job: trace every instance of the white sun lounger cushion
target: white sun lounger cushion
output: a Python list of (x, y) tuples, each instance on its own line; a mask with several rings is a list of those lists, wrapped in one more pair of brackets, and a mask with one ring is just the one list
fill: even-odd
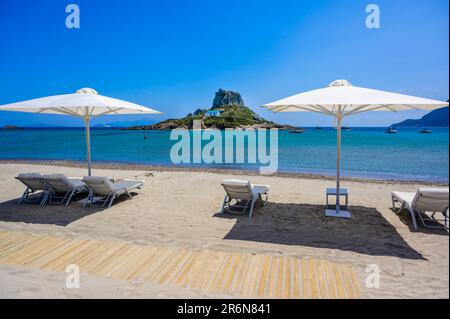
[(410, 208), (421, 211), (443, 211), (448, 207), (449, 203), (449, 190), (444, 188), (420, 188), (415, 192), (392, 192), (392, 195), (398, 199), (402, 202), (404, 202), (407, 207)]
[(41, 174), (35, 173), (22, 173), (17, 176), (19, 178), (41, 178), (42, 176)]
[(124, 180), (113, 183), (113, 188), (118, 192), (123, 191), (123, 192), (138, 188), (139, 187), (141, 187), (144, 183), (144, 181), (142, 180), (132, 180), (126, 179), (128, 180)]
[(105, 177), (89, 176), (84, 176), (83, 181), (97, 194), (106, 196), (112, 193), (120, 194), (133, 189), (140, 187), (144, 184), (144, 180), (125, 180), (113, 183), (110, 178)]
[(235, 198), (250, 200), (251, 198), (256, 197), (260, 194), (264, 194), (268, 192), (269, 188), (269, 185), (262, 185), (256, 184), (252, 185), (249, 181), (245, 180), (231, 179), (225, 179), (222, 183), (227, 192), (230, 197)]
[(268, 185), (252, 184), (252, 191), (254, 195), (263, 194), (267, 194), (270, 188), (270, 186)]
[(395, 201), (400, 202), (402, 206), (408, 209), (412, 218), (414, 229), (417, 229), (416, 213), (418, 215), (425, 227), (432, 228), (441, 228), (438, 226), (428, 225), (424, 220), (420, 212), (431, 212), (434, 214), (430, 217), (433, 219), (436, 212), (443, 212), (445, 217), (445, 223), (444, 228), (448, 229), (447, 220), (448, 222), (449, 193), (449, 189), (445, 188), (420, 188), (415, 192), (402, 192), (392, 191), (392, 202), (394, 210), (395, 208)]
[(226, 192), (230, 198), (236, 198), (246, 200), (250, 200), (253, 198), (252, 187), (250, 182), (249, 181), (233, 179), (227, 179), (223, 180), (222, 185), (225, 189)]
[(15, 178), (19, 180), (28, 187), (35, 191), (38, 190), (43, 190), (45, 189), (45, 185), (42, 181), (42, 175), (37, 173), (21, 173)]
[(52, 174), (50, 175), (44, 175), (43, 178), (55, 191), (61, 192), (65, 192), (70, 191), (74, 189), (80, 189), (86, 187), (85, 183), (81, 181), (81, 178), (69, 177), (71, 178), (69, 178), (62, 174)]
[[(268, 185), (251, 184), (250, 181), (245, 180), (231, 179), (224, 179), (221, 184), (225, 190), (227, 195), (225, 196), (221, 211), (221, 214), (223, 214), (226, 208), (230, 213), (244, 213), (248, 208), (249, 212), (249, 219), (252, 219), (253, 209), (255, 204), (258, 200), (263, 205), (267, 202), (269, 189), (271, 187)], [(232, 207), (230, 204), (232, 200), (236, 200), (237, 204)], [(245, 201), (244, 203), (240, 203), (241, 200)], [(241, 210), (237, 210), (237, 208), (242, 208)], [(265, 195), (265, 199), (263, 199), (263, 195)]]
[(413, 201), (413, 204), (416, 209), (420, 211), (443, 211), (448, 208), (449, 204), (449, 189), (439, 188), (441, 189), (435, 188), (437, 189), (429, 188), (419, 188)]
[(393, 191), (392, 194), (395, 198), (409, 206), (410, 208), (416, 194), (415, 192), (401, 192)]

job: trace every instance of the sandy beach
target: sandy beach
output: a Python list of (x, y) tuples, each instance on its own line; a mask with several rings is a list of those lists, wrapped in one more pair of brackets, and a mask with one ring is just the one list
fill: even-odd
[[(210, 172), (137, 168), (133, 170), (95, 168), (92, 174), (120, 179), (133, 178), (146, 180), (142, 193), (133, 199), (121, 199), (109, 209), (84, 208), (76, 201), (67, 206), (40, 206), (33, 204), (16, 205), (17, 199), (24, 190), (24, 186), (13, 177), (23, 172), (62, 173), (68, 176), (82, 176), (87, 173), (84, 167), (0, 162), (0, 231), (43, 234), (81, 239), (110, 240), (140, 245), (155, 245), (222, 252), (321, 259), (333, 262), (350, 264), (358, 279), (362, 292), (361, 298), (449, 298), (449, 238), (447, 232), (420, 227), (417, 232), (412, 231), (411, 217), (404, 211), (399, 217), (391, 209), (390, 191), (414, 191), (425, 183), (385, 181), (344, 180), (341, 186), (349, 188), (350, 210), (354, 218), (347, 220), (326, 218), (323, 213), (326, 187), (333, 187), (333, 180), (308, 176), (267, 176), (221, 171)], [(194, 298), (241, 297), (230, 294), (223, 294), (171, 285), (162, 285), (111, 279), (82, 274), (81, 288), (70, 290), (64, 287), (64, 273), (51, 272), (38, 269), (0, 264), (0, 298), (99, 298)], [(250, 179), (253, 183), (270, 185), (269, 204), (255, 210), (253, 221), (249, 221), (247, 216), (219, 215), (224, 195), (220, 182), (226, 178)], [(366, 288), (366, 266), (376, 264), (381, 271), (380, 288)]]

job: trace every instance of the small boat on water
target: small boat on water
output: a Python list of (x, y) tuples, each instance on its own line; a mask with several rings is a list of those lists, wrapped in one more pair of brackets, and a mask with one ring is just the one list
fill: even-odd
[(428, 129), (424, 128), (426, 129), (422, 129), (418, 132), (421, 133), (429, 134), (432, 133), (432, 130)]
[[(353, 129), (349, 127), (342, 126), (341, 129), (343, 131), (350, 131)], [(334, 127), (335, 130), (338, 130), (336, 129), (338, 128)]]
[(318, 130), (322, 130), (322, 127), (319, 127), (319, 126), (314, 129)]
[(389, 127), (385, 132), (385, 133), (390, 134), (394, 134), (398, 132), (397, 129), (396, 129), (393, 127)]
[(6, 125), (2, 128), (0, 128), (0, 129), (5, 130), (11, 130), (9, 131), (16, 130), (22, 130), (23, 128), (18, 126), (10, 125)]
[(303, 133), (303, 129), (299, 129), (297, 130), (293, 130), (288, 133), (300, 134)]

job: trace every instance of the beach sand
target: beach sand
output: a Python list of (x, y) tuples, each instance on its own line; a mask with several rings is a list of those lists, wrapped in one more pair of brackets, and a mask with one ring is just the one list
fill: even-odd
[[(353, 216), (351, 220), (324, 218), (325, 187), (333, 187), (333, 180), (296, 176), (265, 176), (223, 171), (211, 172), (139, 169), (141, 170), (94, 169), (92, 174), (117, 178), (135, 178), (145, 180), (146, 184), (141, 194), (133, 199), (121, 199), (109, 209), (84, 208), (76, 202), (68, 206), (40, 206), (32, 204), (17, 205), (16, 201), (25, 187), (13, 177), (22, 172), (63, 173), (69, 176), (84, 176), (86, 168), (47, 165), (2, 163), (0, 165), (0, 231), (13, 231), (89, 239), (122, 241), (142, 245), (160, 245), (202, 250), (273, 255), (320, 259), (351, 265), (359, 280), (363, 298), (449, 298), (449, 238), (447, 232), (421, 228), (416, 232), (412, 231), (410, 216), (404, 211), (399, 217), (391, 209), (390, 191), (415, 191), (421, 184), (416, 183), (346, 180), (341, 185), (349, 189), (350, 210)], [(83, 275), (81, 289), (68, 290), (64, 285), (65, 274), (9, 265), (0, 265), (0, 298), (7, 298), (198, 298), (237, 297), (175, 286), (123, 281)], [(219, 183), (225, 178), (249, 179), (254, 183), (269, 184), (271, 188), (268, 205), (256, 209), (251, 223), (246, 216), (218, 215), (225, 194)], [(376, 264), (380, 270), (380, 288), (366, 288), (366, 266)]]

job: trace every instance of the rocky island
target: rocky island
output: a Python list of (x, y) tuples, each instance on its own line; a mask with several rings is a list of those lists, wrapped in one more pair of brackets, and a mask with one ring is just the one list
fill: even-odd
[(184, 129), (192, 129), (194, 120), (200, 120), (203, 129), (213, 129), (240, 128), (244, 129), (251, 128), (276, 128), (286, 130), (294, 130), (298, 128), (288, 125), (281, 125), (264, 119), (247, 107), (245, 105), (240, 93), (228, 90), (219, 89), (215, 95), (211, 108), (200, 108), (180, 119), (168, 119), (156, 124), (140, 126), (136, 126), (125, 128), (127, 130), (161, 130)]

